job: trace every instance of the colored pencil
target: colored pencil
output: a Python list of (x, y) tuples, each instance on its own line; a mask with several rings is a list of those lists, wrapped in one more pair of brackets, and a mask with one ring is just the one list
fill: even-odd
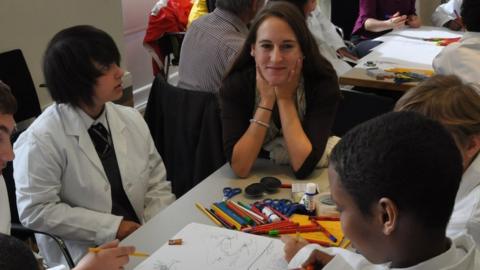
[[(150, 256), (149, 254), (142, 252), (135, 252), (131, 254), (128, 255), (131, 256), (142, 257), (146, 257)], [(97, 253), (105, 249), (101, 248), (95, 247), (97, 248), (90, 248), (87, 250), (91, 253)]]
[(230, 216), (224, 212), (215, 204), (214, 205), (213, 203), (212, 208), (217, 215), (230, 224), (232, 224), (237, 230), (241, 230), (239, 229), (243, 226)]
[(208, 212), (213, 216), (218, 219), (221, 224), (222, 222), (222, 225), (226, 228), (231, 229), (235, 229), (235, 226), (222, 218), (218, 215), (211, 209), (207, 209)]
[(203, 207), (200, 203), (195, 203), (196, 207), (202, 212), (209, 218), (217, 225), (221, 227), (223, 226), (221, 222), (217, 220), (214, 216), (212, 216), (210, 212), (207, 211), (207, 209)]
[(317, 222), (314, 220), (312, 220), (313, 222), (317, 224), (317, 225), (320, 229), (320, 231), (332, 241), (335, 243), (337, 242), (337, 241), (336, 237), (331, 234), (327, 229), (318, 222)]

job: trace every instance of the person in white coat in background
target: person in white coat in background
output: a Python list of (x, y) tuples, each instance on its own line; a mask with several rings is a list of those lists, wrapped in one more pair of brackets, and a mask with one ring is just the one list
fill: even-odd
[(455, 139), (458, 147), (462, 155), (464, 172), (456, 198), (454, 209), (447, 228), (447, 235), (452, 238), (467, 233), (473, 237), (478, 247), (480, 247), (480, 134), (480, 96), (476, 91), (478, 87), (471, 84), (465, 84), (455, 75), (437, 75), (411, 89), (398, 100), (395, 106), (394, 111), (411, 111), (419, 113), (438, 121), (446, 127)]
[(338, 76), (343, 74), (352, 68), (348, 63), (340, 58), (347, 58), (354, 62), (359, 59), (349, 51), (340, 35), (338, 34), (335, 26), (321, 11), (316, 0), (271, 0), (268, 2), (275, 2), (282, 1), (289, 2), (297, 6), (304, 15), (305, 16), (308, 28), (314, 37), (320, 52), (333, 66)]
[[(2, 270), (16, 269), (34, 269), (30, 267), (37, 264), (36, 260), (31, 252), (24, 243), (17, 241), (17, 245), (10, 246), (3, 241), (13, 241), (6, 238), (10, 233), (11, 217), (8, 197), (8, 193), (5, 187), (5, 183), (2, 175), (0, 175), (0, 233), (1, 237), (0, 260), (0, 265)], [(15, 98), (11, 93), (9, 87), (0, 80), (0, 173), (8, 162), (13, 160), (14, 155), (10, 139), (15, 129), (15, 121), (13, 116), (17, 109), (17, 104)], [(101, 246), (103, 250), (95, 254), (91, 253), (82, 258), (73, 270), (94, 270), (98, 269), (107, 270), (114, 270), (123, 267), (129, 260), (129, 255), (135, 251), (134, 246), (119, 246), (118, 239)], [(55, 270), (67, 269), (63, 265), (55, 268)], [(18, 250), (11, 250), (11, 248), (18, 248)]]
[(447, 46), (433, 59), (433, 66), (435, 73), (443, 75), (456, 75), (461, 78), (464, 83), (480, 83), (480, 0), (463, 0), (461, 11), (462, 20), (465, 27), (466, 31), (460, 41)]
[(440, 5), (435, 10), (432, 15), (432, 21), (435, 26), (444, 27), (448, 28), (451, 30), (457, 31), (462, 30), (463, 26), (462, 19), (460, 15), (460, 12), (462, 4), (462, 0), (449, 0), (448, 2)]
[(316, 244), (310, 244), (292, 237), (284, 237), (285, 247), (285, 258), (289, 261), (288, 270), (313, 265), (315, 269), (331, 270), (335, 269), (370, 270), (475, 270), (480, 269), (480, 253), (470, 235), (463, 234), (455, 238), (446, 237), (446, 228), (454, 206), (455, 199), (462, 175), (462, 158), (455, 141), (446, 128), (436, 121), (414, 112), (391, 112), (361, 124), (348, 132), (336, 146), (332, 152), (328, 172), (331, 196), (340, 214), (340, 221), (345, 235), (352, 243), (357, 252), (339, 248), (324, 248)]
[[(165, 207), (175, 200), (170, 183), (166, 179), (165, 167), (156, 149), (147, 126), (140, 113), (132, 108), (111, 103), (123, 95), (122, 82), (123, 70), (119, 67), (120, 54), (112, 38), (105, 32), (90, 26), (81, 25), (68, 28), (57, 33), (49, 43), (43, 59), (43, 69), (48, 90), (55, 103), (48, 107), (15, 142), (14, 178), (16, 183), (17, 205), (20, 219), (23, 225), (30, 228), (55, 234), (63, 238), (76, 263), (92, 247), (117, 239), (122, 240)], [(65, 264), (62, 255), (49, 239), (37, 235), (37, 241), (41, 254), (49, 265)]]

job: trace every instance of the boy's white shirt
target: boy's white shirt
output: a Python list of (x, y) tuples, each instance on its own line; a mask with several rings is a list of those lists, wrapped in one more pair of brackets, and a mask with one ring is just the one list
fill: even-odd
[(432, 21), (435, 26), (439, 26), (440, 27), (444, 25), (447, 22), (451, 20), (455, 20), (457, 16), (456, 17), (455, 11), (460, 15), (461, 10), (462, 0), (451, 0), (446, 3), (439, 5), (436, 9), (432, 15)]
[(480, 32), (472, 32), (466, 31), (459, 42), (448, 45), (433, 59), (433, 67), (436, 74), (445, 75), (455, 75), (461, 78), (464, 83), (480, 83)]
[(465, 172), (464, 172), (456, 198), (453, 212), (447, 227), (447, 237), (454, 238), (462, 234), (468, 233), (472, 236), (478, 247), (480, 247), (480, 155), (478, 155), (472, 162)]
[(11, 221), (11, 217), (9, 203), (8, 194), (6, 186), (5, 181), (2, 175), (0, 173), (0, 233), (10, 235)]
[(330, 61), (339, 76), (351, 69), (350, 65), (337, 57), (337, 50), (346, 46), (344, 42), (337, 32), (335, 27), (331, 21), (321, 12), (318, 4), (315, 9), (307, 18), (307, 23), (308, 27), (315, 39), (319, 48), (320, 52), (326, 59)]
[[(5, 235), (10, 235), (11, 221), (11, 217), (9, 203), (8, 194), (3, 176), (1, 174), (0, 177), (0, 233), (7, 234)], [(67, 270), (68, 268), (62, 265), (59, 265), (59, 266), (47, 269), (50, 270)], [(36, 259), (38, 255), (35, 252)]]
[(389, 269), (408, 270), (469, 270), (480, 269), (480, 252), (476, 248), (475, 243), (471, 237), (467, 235), (462, 235), (453, 240), (449, 249), (445, 252), (435, 257), (414, 266), (406, 268), (392, 268), (389, 263), (383, 264), (371, 264), (366, 258), (361, 255), (345, 249), (337, 248), (325, 248), (315, 244), (310, 244), (304, 247), (293, 257), (288, 266), (288, 269), (293, 269), (300, 268), (314, 249), (318, 249), (328, 254), (336, 256), (321, 269), (326, 270), (340, 269), (363, 270), (385, 270)]

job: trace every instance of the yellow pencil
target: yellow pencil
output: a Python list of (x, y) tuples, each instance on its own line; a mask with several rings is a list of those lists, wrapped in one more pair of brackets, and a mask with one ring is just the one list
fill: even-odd
[(223, 227), (223, 225), (214, 217), (199, 203), (195, 203), (196, 207), (204, 213), (208, 217), (217, 225), (221, 227)]
[[(149, 254), (142, 252), (135, 252), (131, 254), (128, 256), (144, 257), (146, 257), (151, 256)], [(100, 248), (96, 247), (98, 248), (89, 248), (89, 250), (88, 251), (92, 253), (97, 253), (105, 249)]]
[(236, 221), (214, 204), (213, 206), (212, 204), (212, 209), (216, 212), (214, 213), (220, 216), (220, 217), (224, 219), (230, 223), (234, 225), (237, 230), (240, 230), (242, 226)]

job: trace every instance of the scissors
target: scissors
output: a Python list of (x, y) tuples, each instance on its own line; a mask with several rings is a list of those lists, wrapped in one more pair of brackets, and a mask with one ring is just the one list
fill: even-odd
[(235, 196), (236, 195), (241, 193), (243, 191), (239, 188), (225, 187), (224, 189), (223, 187), (223, 192), (224, 198), (223, 196), (223, 201), (225, 201)]

